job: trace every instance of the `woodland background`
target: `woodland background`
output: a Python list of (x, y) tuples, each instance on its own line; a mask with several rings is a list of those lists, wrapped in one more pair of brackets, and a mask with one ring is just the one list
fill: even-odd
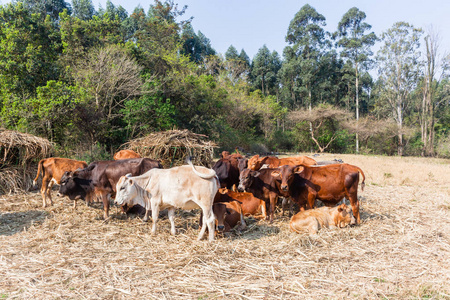
[[(248, 152), (290, 151), (450, 157), (450, 56), (439, 45), (439, 33), (431, 29), (425, 30), (404, 22), (398, 22), (380, 36), (376, 36), (365, 21), (366, 15), (356, 7), (350, 8), (336, 27), (335, 33), (324, 30), (326, 18), (308, 4), (294, 14), (286, 33), (287, 45), (281, 54), (262, 46), (252, 60), (245, 52), (230, 45), (225, 54), (217, 53), (206, 36), (192, 27), (187, 7), (180, 7), (172, 1), (156, 1), (146, 9), (138, 7), (130, 14), (122, 7), (107, 1), (106, 8), (96, 11), (91, 0), (74, 0), (70, 3), (60, 0), (28, 0), (0, 5), (0, 126), (45, 137), (55, 143), (59, 155), (87, 160), (107, 158), (125, 142), (152, 132), (176, 128), (207, 135), (219, 145), (218, 151), (241, 147)], [(382, 45), (375, 54), (372, 49), (377, 41)]]

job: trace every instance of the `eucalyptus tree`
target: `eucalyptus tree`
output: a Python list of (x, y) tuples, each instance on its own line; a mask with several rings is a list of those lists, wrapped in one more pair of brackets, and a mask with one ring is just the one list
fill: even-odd
[(181, 36), (183, 43), (181, 53), (190, 57), (191, 61), (198, 63), (203, 62), (206, 57), (210, 55), (215, 55), (216, 51), (212, 48), (210, 40), (199, 30), (197, 35), (189, 22), (183, 29)]
[(296, 14), (290, 23), (286, 37), (288, 43), (291, 50), (285, 50), (289, 55), (285, 57), (285, 62), (289, 65), (295, 65), (298, 72), (297, 76), (302, 80), (295, 79), (294, 82), (300, 82), (302, 94), (306, 95), (307, 100), (307, 105), (311, 110), (313, 99), (313, 92), (314, 84), (319, 76), (320, 66), (319, 60), (324, 54), (326, 48), (330, 46), (327, 37), (328, 33), (323, 28), (326, 24), (324, 16), (319, 13), (310, 5), (306, 4)]
[(422, 30), (414, 27), (406, 22), (397, 22), (392, 27), (382, 34), (382, 45), (377, 55), (380, 95), (381, 100), (386, 102), (390, 108), (393, 119), (397, 122), (397, 127), (398, 147), (397, 149), (398, 155), (403, 156), (403, 147), (404, 115), (411, 104), (411, 94), (417, 85), (420, 73), (420, 53), (419, 49)]
[(95, 9), (93, 5), (92, 0), (72, 0), (72, 7), (73, 11), (72, 15), (82, 20), (88, 20), (92, 18), (95, 13)]
[(67, 10), (70, 15), (72, 10), (71, 5), (63, 0), (24, 0), (23, 3), (25, 8), (29, 9), (33, 13), (39, 13), (42, 19), (45, 19), (46, 15), (49, 15), (53, 21), (59, 21), (59, 14), (65, 10)]
[(253, 85), (261, 89), (263, 95), (276, 94), (276, 88), (278, 84), (277, 74), (281, 67), (281, 59), (276, 51), (270, 52), (266, 45), (265, 45), (259, 49), (252, 62), (251, 76), (253, 80)]
[[(342, 48), (341, 56), (347, 59), (347, 61), (351, 63), (354, 72), (355, 92), (356, 116), (356, 120), (359, 121), (360, 106), (359, 91), (360, 87), (359, 82), (361, 69), (366, 70), (370, 68), (372, 62), (370, 58), (373, 54), (371, 48), (376, 42), (377, 38), (374, 32), (365, 33), (371, 29), (371, 25), (365, 22), (366, 14), (355, 7), (354, 7), (345, 13), (338, 25), (338, 30), (336, 34), (339, 38), (337, 45)], [(359, 145), (358, 134), (356, 134), (356, 153), (359, 153)]]

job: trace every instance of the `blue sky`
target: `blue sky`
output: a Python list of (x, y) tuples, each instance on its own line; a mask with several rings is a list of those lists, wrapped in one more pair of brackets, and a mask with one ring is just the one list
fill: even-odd
[[(285, 38), (289, 24), (301, 7), (307, 3), (313, 7), (326, 18), (326, 29), (331, 32), (336, 31), (338, 24), (342, 17), (350, 8), (356, 7), (367, 14), (366, 22), (372, 26), (372, 30), (378, 35), (391, 27), (395, 22), (404, 21), (409, 23), (416, 27), (427, 29), (432, 26), (434, 31), (438, 32), (441, 39), (441, 54), (450, 52), (450, 0), (347, 0), (325, 0), (305, 1), (281, 0), (277, 1), (259, 0), (173, 0), (181, 7), (187, 4), (186, 18), (194, 16), (192, 24), (196, 32), (199, 30), (209, 38), (214, 49), (223, 55), (231, 44), (239, 51), (243, 48), (251, 59), (264, 44), (272, 51), (276, 51), (281, 55), (286, 44)], [(114, 5), (121, 5), (130, 13), (140, 4), (147, 13), (149, 5), (154, 1), (130, 0), (111, 0)], [(101, 0), (97, 3), (93, 0), (94, 5), (98, 8), (98, 3), (106, 8), (106, 0)]]
[[(372, 30), (378, 35), (389, 28), (396, 22), (405, 21), (415, 26), (426, 29), (433, 25), (434, 31), (439, 32), (441, 43), (440, 54), (450, 53), (450, 0), (338, 0), (317, 0), (311, 1), (295, 0), (282, 0), (276, 1), (258, 0), (173, 0), (181, 7), (187, 4), (188, 8), (184, 18), (194, 17), (192, 24), (196, 32), (200, 31), (209, 38), (214, 49), (223, 55), (231, 44), (239, 51), (243, 48), (251, 59), (264, 44), (272, 51), (276, 51), (281, 55), (286, 44), (285, 37), (290, 22), (303, 5), (307, 3), (314, 7), (318, 12), (325, 16), (327, 24), (326, 29), (331, 32), (335, 31), (339, 22), (344, 14), (351, 8), (356, 6), (367, 15), (366, 22), (372, 26)], [(110, 0), (115, 6), (122, 5), (130, 14), (139, 4), (147, 12), (150, 4), (154, 3), (153, 0)], [(100, 4), (105, 9), (107, 0), (92, 0), (97, 10)], [(7, 3), (7, 0), (0, 0), (0, 3)]]

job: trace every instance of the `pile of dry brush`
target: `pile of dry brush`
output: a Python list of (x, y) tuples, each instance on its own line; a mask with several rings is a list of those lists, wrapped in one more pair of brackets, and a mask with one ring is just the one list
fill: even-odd
[(122, 145), (122, 149), (128, 149), (133, 150), (140, 154), (143, 157), (148, 157), (154, 159), (160, 160), (164, 168), (168, 168), (185, 164), (185, 161), (188, 156), (192, 156), (192, 160), (195, 165), (200, 165), (210, 167), (212, 164), (214, 149), (217, 145), (213, 142), (207, 140), (207, 136), (190, 132), (189, 130), (169, 130), (167, 131), (153, 133), (141, 138), (134, 139)]
[(36, 173), (36, 161), (49, 156), (54, 152), (54, 148), (51, 142), (46, 139), (38, 137), (28, 134), (0, 128), (0, 194), (6, 193), (17, 192), (21, 190), (28, 190)]

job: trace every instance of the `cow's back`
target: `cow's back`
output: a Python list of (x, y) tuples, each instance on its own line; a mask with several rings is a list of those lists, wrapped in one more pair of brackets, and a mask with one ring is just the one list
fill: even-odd
[(55, 157), (50, 159), (44, 163), (45, 170), (53, 179), (57, 184), (61, 184), (60, 183), (61, 178), (66, 171), (73, 171), (87, 167), (86, 162), (65, 158), (59, 158)]

